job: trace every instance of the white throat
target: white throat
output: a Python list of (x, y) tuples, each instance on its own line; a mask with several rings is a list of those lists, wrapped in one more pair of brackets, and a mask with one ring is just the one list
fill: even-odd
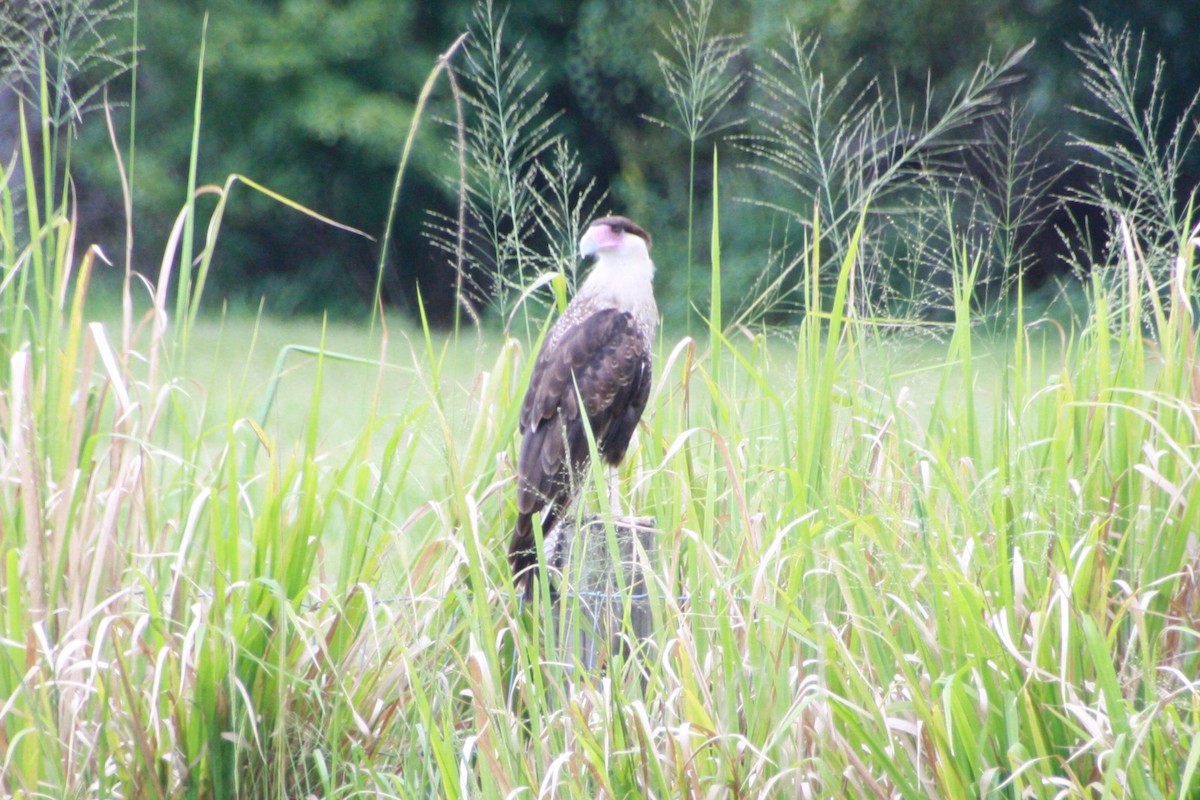
[(578, 292), (578, 298), (603, 307), (613, 307), (633, 313), (640, 325), (652, 331), (657, 321), (657, 309), (653, 294), (652, 279), (654, 272), (654, 264), (646, 252), (600, 252), (591, 272)]

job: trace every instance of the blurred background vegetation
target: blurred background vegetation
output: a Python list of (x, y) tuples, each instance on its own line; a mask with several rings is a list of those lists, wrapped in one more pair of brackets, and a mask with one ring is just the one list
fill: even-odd
[[(1092, 0), (1083, 11), (1078, 0), (725, 0), (714, 5), (707, 32), (727, 39), (729, 101), (690, 138), (684, 133), (657, 54), (670, 60), (680, 6), (664, 0), (516, 0), (495, 10), (503, 19), (505, 48), (521, 47), (545, 104), (540, 117), (572, 147), (580, 172), (577, 183), (608, 191), (597, 210), (627, 213), (654, 231), (663, 311), (675, 317), (685, 313), (690, 149), (695, 144), (696, 265), (705, 265), (713, 147), (719, 148), (726, 292), (735, 297), (768, 270), (786, 223), (776, 208), (796, 208), (788, 187), (757, 168), (745, 137), (755, 135), (767, 96), (751, 75), (788, 44), (789, 29), (814, 38), (813, 66), (833, 80), (848, 74), (847, 99), (875, 78), (904, 105), (940, 107), (981, 62), (1037, 41), (1017, 67), (1022, 79), (1004, 88), (1040, 132), (1051, 197), (1065, 197), (1080, 179), (1070, 135), (1104, 137), (1103, 123), (1076, 110), (1088, 104), (1074, 48), (1091, 28), (1089, 13), (1106, 25), (1145, 35), (1145, 50), (1165, 57), (1161, 85), (1167, 121), (1184, 114), (1200, 82), (1200, 4), (1163, 0)], [(328, 216), (382, 238), (395, 172), (422, 84), (439, 55), (463, 32), (480, 25), (472, 3), (460, 0), (156, 0), (148, 3), (18, 0), (4, 3), (0, 67), (20, 61), (23, 35), (51, 36), (71, 18), (68, 8), (86, 9), (89, 21), (75, 41), (112, 57), (88, 62), (77, 84), (110, 74), (136, 40), (137, 69), (107, 84), (117, 139), (124, 147), (130, 136), (131, 100), (137, 115), (134, 156), (135, 264), (153, 274), (175, 216), (184, 201), (200, 48), (206, 44), (198, 181), (218, 184), (238, 172)], [(265, 305), (272, 312), (364, 313), (374, 290), (380, 245), (321, 224), (253, 192), (234, 189), (207, 291), (237, 306)], [(432, 220), (455, 217), (459, 199), (453, 85), (444, 78), (435, 89), (404, 184), (383, 282), (384, 302), (413, 311), (418, 290), (433, 319), (444, 322), (454, 318), (454, 258), (428, 234)], [(125, 228), (119, 179), (97, 93), (64, 110), (74, 140), (70, 149), (84, 237), (120, 252)], [(1079, 209), (1052, 202), (1050, 225), (1038, 225), (1025, 274), (1030, 288), (1069, 270), (1052, 229)], [(5, 164), (11, 159), (16, 103), (11, 93), (0, 105), (0, 143)], [(476, 37), (449, 60), (458, 86)], [(1183, 170), (1193, 188), (1200, 176), (1194, 159)], [(34, 31), (28, 22), (41, 14), (50, 24)]]

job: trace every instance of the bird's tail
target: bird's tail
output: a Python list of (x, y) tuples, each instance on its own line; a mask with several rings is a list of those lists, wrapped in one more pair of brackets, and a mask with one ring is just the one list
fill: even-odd
[[(508, 552), (508, 559), (513, 576), (515, 588), (522, 589), (526, 600), (531, 601), (533, 597), (538, 565), (536, 540), (534, 535), (533, 518), (537, 512), (530, 513), (518, 513)], [(561, 509), (554, 503), (541, 524), (544, 535), (548, 537), (555, 528)], [(553, 554), (547, 554), (547, 558), (553, 563)]]
[(524, 595), (527, 600), (531, 600), (533, 595), (534, 574), (536, 570), (536, 545), (533, 529), (533, 514), (518, 513), (508, 551), (508, 559), (513, 576), (515, 589), (524, 588)]

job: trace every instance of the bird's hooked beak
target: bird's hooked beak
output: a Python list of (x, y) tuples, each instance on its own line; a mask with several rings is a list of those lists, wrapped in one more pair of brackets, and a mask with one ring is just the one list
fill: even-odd
[(588, 258), (593, 256), (597, 253), (599, 248), (595, 238), (592, 234), (590, 228), (581, 238), (579, 244), (579, 253), (582, 258)]

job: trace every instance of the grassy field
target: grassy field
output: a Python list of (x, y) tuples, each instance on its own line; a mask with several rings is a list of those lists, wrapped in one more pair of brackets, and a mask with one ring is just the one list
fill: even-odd
[[(616, 796), (1191, 797), (1197, 789), (1196, 624), (1197, 365), (1187, 305), (1177, 305), (1146, 331), (1135, 309), (1148, 299), (1131, 279), (1132, 305), (1096, 284), (1089, 327), (1073, 333), (1049, 323), (1001, 342), (975, 336), (968, 311), (940, 339), (895, 337), (833, 305), (792, 329), (699, 341), (667, 333), (658, 346), (656, 391), (621, 478), (623, 504), (657, 520), (656, 547), (644, 565), (653, 624), (650, 638), (590, 669), (577, 662), (539, 597), (523, 608), (511, 593), (503, 553), (511, 521), (514, 424), (530, 347), (486, 333), (430, 334), (392, 322), (386, 337), (356, 325), (199, 318), (185, 358), (161, 339), (163, 366), (154, 377), (149, 326), (121, 351), (118, 320), (94, 327), (65, 308), (53, 350), (24, 344), (10, 350), (3, 417), (4, 620), (1, 782), (15, 796), (329, 797), (368, 794), (402, 797)], [(1188, 285), (1192, 254), (1184, 252), (1178, 279)]]

